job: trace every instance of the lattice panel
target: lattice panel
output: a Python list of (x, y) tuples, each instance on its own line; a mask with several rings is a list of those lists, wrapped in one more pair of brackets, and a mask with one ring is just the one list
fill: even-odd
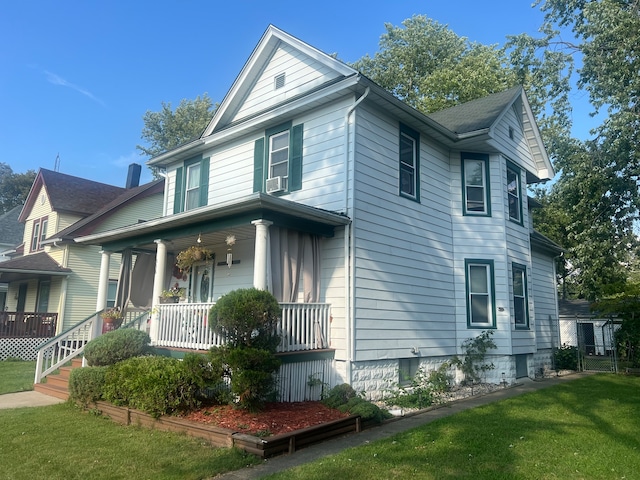
[(36, 360), (39, 347), (45, 342), (49, 340), (49, 338), (2, 338), (0, 341), (0, 361), (3, 361), (10, 357), (17, 358), (27, 361), (31, 361)]

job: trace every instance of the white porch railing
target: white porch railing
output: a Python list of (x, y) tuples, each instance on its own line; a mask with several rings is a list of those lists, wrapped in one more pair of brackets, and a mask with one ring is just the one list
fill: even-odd
[[(213, 304), (207, 303), (179, 303), (159, 305), (157, 336), (153, 343), (158, 346), (199, 350), (206, 350), (214, 346), (221, 346), (224, 342), (223, 338), (215, 334), (208, 326), (208, 313)], [(281, 303), (282, 313), (278, 329), (281, 336), (281, 342), (278, 348), (278, 352), (287, 352), (328, 348), (330, 339), (330, 305), (322, 303)]]

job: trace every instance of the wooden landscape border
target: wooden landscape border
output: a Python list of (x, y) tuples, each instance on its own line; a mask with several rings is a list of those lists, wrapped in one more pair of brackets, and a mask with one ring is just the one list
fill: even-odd
[(190, 436), (203, 439), (218, 447), (236, 447), (262, 458), (267, 458), (286, 453), (290, 454), (307, 446), (347, 434), (360, 432), (363, 427), (360, 415), (354, 415), (340, 419), (287, 433), (263, 438), (211, 425), (190, 421), (181, 417), (165, 416), (154, 418), (146, 413), (125, 407), (121, 407), (99, 400), (95, 405), (96, 409), (113, 421), (123, 425), (136, 425), (152, 429), (184, 433)]

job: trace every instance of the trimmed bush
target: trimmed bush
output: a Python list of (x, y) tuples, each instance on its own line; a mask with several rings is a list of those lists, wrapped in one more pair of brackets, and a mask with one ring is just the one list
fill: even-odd
[(235, 290), (221, 297), (210, 310), (208, 316), (210, 328), (225, 338), (227, 346), (234, 347), (250, 347), (275, 352), (279, 342), (279, 337), (277, 333), (278, 320), (281, 314), (281, 308), (274, 296), (269, 292), (253, 288)]
[(358, 397), (356, 392), (349, 384), (345, 383), (336, 386), (329, 391), (327, 395), (322, 401), (324, 404), (330, 408), (337, 408), (341, 406), (346, 404), (352, 398)]
[(84, 355), (89, 365), (94, 366), (105, 366), (112, 365), (120, 361), (147, 354), (151, 352), (150, 343), (150, 338), (147, 333), (133, 329), (118, 329), (100, 336), (87, 343), (84, 351)]
[(183, 361), (171, 357), (152, 356), (134, 357), (110, 366), (106, 373), (103, 399), (117, 405), (131, 407), (145, 412), (155, 417), (180, 411), (185, 411), (197, 408), (200, 404), (201, 392), (212, 382), (212, 371), (205, 357), (197, 354), (187, 354)]
[(578, 370), (578, 351), (577, 347), (565, 344), (563, 344), (562, 347), (554, 352), (554, 365), (556, 371), (563, 370)]
[(106, 372), (108, 367), (94, 367), (76, 368), (71, 371), (68, 386), (70, 399), (80, 405), (85, 407), (101, 399), (105, 383)]
[(380, 408), (376, 405), (360, 397), (356, 396), (349, 399), (347, 403), (338, 407), (338, 410), (353, 415), (359, 415), (364, 422), (370, 420), (378, 424), (387, 419), (393, 416), (387, 411)]

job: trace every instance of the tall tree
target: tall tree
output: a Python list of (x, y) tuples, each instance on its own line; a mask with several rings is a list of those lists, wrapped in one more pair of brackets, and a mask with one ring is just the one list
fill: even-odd
[(170, 102), (162, 102), (162, 108), (159, 112), (147, 111), (143, 117), (144, 126), (140, 137), (147, 142), (147, 146), (138, 145), (136, 148), (144, 155), (153, 157), (197, 138), (201, 135), (212, 118), (216, 107), (206, 93), (193, 100), (183, 99), (173, 112)]
[(4, 214), (13, 208), (17, 206), (23, 205), (29, 192), (37, 173), (33, 170), (29, 170), (24, 173), (14, 173), (11, 167), (7, 163), (0, 162), (0, 214)]

